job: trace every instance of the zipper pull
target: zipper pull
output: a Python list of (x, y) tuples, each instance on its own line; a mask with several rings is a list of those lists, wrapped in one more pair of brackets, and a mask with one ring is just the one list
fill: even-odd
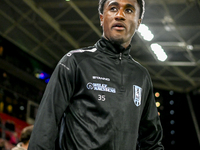
[(122, 53), (120, 53), (119, 58), (120, 61), (122, 58)]

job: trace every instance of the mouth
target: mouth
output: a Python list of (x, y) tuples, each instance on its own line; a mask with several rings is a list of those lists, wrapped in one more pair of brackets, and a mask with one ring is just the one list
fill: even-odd
[(125, 25), (122, 23), (116, 23), (111, 27), (117, 30), (124, 30), (125, 29)]

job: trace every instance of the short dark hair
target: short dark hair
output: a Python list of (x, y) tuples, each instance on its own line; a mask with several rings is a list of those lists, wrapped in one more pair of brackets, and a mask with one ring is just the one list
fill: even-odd
[(21, 142), (25, 144), (28, 143), (28, 142), (30, 139), (31, 134), (33, 129), (33, 125), (31, 125), (26, 127), (22, 130), (21, 134), (20, 139)]
[[(139, 19), (143, 19), (145, 10), (145, 1), (143, 0), (137, 0), (138, 3), (140, 7), (140, 14)], [(99, 0), (99, 9), (98, 7), (99, 14), (103, 14), (104, 8), (104, 6), (107, 0)]]

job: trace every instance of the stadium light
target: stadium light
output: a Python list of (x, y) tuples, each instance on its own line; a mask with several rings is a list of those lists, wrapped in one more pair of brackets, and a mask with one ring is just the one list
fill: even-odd
[(141, 24), (138, 29), (139, 34), (140, 33), (144, 40), (149, 41), (151, 41), (154, 37), (154, 36), (150, 30), (149, 30), (148, 26), (144, 25), (146, 24)]
[(152, 45), (150, 46), (152, 50), (157, 57), (157, 59), (161, 61), (165, 61), (167, 58), (168, 57), (163, 49), (159, 44), (155, 43), (152, 43), (154, 44), (150, 44)]

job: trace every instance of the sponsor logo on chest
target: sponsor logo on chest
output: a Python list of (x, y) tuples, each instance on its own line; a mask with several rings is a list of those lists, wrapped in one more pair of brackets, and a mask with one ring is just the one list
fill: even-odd
[(108, 87), (107, 84), (95, 83), (93, 83), (89, 82), (90, 83), (87, 83), (86, 87), (88, 88), (86, 89), (98, 91), (103, 91), (112, 93), (116, 93), (116, 89), (112, 87)]

